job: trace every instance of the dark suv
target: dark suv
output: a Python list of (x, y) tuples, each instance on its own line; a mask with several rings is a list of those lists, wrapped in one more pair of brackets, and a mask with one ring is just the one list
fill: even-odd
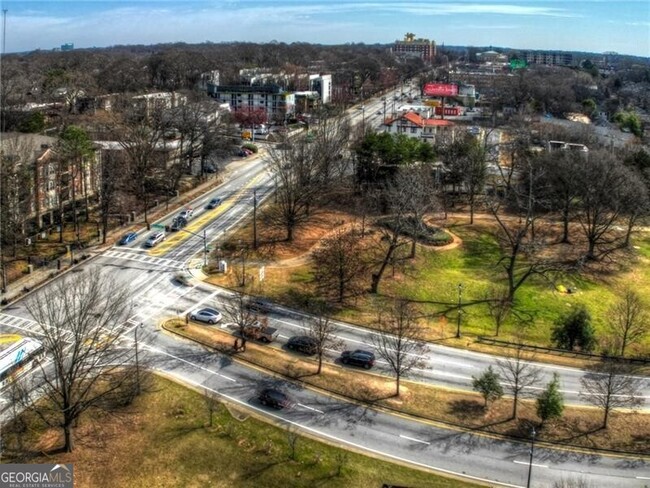
[(301, 352), (308, 355), (312, 355), (317, 353), (318, 345), (317, 340), (313, 338), (308, 336), (293, 336), (288, 340), (287, 345), (288, 349), (296, 351)]
[(291, 408), (294, 404), (290, 397), (281, 391), (277, 389), (273, 388), (267, 388), (259, 392), (258, 399), (262, 405), (269, 406), (278, 409)]
[(362, 367), (366, 369), (370, 369), (374, 364), (375, 360), (375, 356), (373, 352), (369, 351), (361, 350), (357, 350), (353, 351), (344, 351), (341, 355), (340, 359), (343, 364), (350, 365), (358, 366)]

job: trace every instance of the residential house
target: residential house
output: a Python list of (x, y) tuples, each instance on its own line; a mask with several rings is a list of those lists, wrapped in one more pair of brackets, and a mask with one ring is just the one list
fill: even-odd
[(384, 125), (386, 132), (393, 134), (404, 134), (410, 137), (423, 139), (433, 143), (442, 135), (447, 135), (453, 128), (455, 124), (448, 120), (443, 119), (425, 118), (414, 112), (406, 112), (395, 117), (385, 120)]

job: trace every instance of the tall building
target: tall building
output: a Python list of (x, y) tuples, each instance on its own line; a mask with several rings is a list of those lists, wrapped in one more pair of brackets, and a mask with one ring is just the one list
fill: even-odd
[(435, 41), (421, 38), (415, 39), (415, 35), (411, 33), (407, 33), (403, 41), (396, 40), (393, 47), (393, 53), (399, 56), (417, 56), (422, 58), (426, 62), (431, 62), (436, 54), (436, 46)]
[(317, 92), (320, 96), (321, 102), (322, 104), (326, 104), (331, 101), (332, 93), (332, 74), (321, 74), (316, 75), (309, 75), (309, 90)]
[(256, 86), (244, 85), (215, 85), (208, 83), (208, 95), (216, 99), (221, 103), (229, 103), (231, 111), (263, 109), (266, 113), (269, 119), (283, 120), (286, 115), (294, 112), (295, 100), (294, 94), (285, 92), (280, 86), (272, 84)]

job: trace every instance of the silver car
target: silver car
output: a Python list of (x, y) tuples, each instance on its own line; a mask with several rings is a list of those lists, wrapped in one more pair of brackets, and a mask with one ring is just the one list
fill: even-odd
[(199, 321), (211, 324), (215, 324), (222, 320), (222, 314), (215, 309), (211, 308), (204, 308), (190, 312), (189, 317), (192, 320)]
[(161, 242), (165, 239), (165, 233), (163, 232), (155, 232), (150, 235), (145, 243), (145, 246), (150, 248), (155, 246)]

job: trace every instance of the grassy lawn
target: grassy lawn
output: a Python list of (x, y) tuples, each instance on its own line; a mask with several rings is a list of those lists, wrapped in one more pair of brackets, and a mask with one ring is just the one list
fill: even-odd
[[(70, 454), (50, 452), (61, 442), (59, 432), (44, 430), (33, 418), (27, 445), (35, 453), (46, 451), (48, 455), (36, 454), (20, 461), (36, 463), (75, 463), (75, 487), (109, 488), (120, 487), (128, 488), (175, 487), (189, 488), (218, 487), (324, 487), (341, 488), (353, 486), (378, 487), (385, 483), (412, 487), (459, 488), (477, 486), (347, 451), (304, 437), (297, 439), (295, 460), (290, 455), (286, 431), (250, 416), (245, 412), (218, 404), (210, 427), (208, 408), (202, 395), (168, 380), (155, 376), (151, 390), (138, 398), (134, 404), (120, 412), (89, 416), (82, 421), (77, 431), (77, 448)], [(3, 441), (11, 443), (12, 437), (3, 436)]]
[[(335, 308), (333, 314), (336, 318), (371, 326), (376, 317), (377, 305), (391, 297), (403, 297), (419, 301), (437, 303), (422, 306), (423, 311), (429, 314), (427, 339), (444, 341), (452, 345), (487, 349), (472, 342), (477, 335), (494, 335), (495, 326), (485, 304), (471, 304), (486, 299), (496, 284), (504, 283), (505, 275), (498, 265), (500, 254), (498, 242), (490, 230), (489, 222), (478, 220), (472, 227), (466, 224), (466, 218), (461, 215), (444, 222), (448, 229), (462, 240), (461, 246), (443, 250), (428, 246), (419, 246), (415, 260), (407, 260), (393, 270), (389, 265), (376, 297), (366, 294)], [(517, 293), (516, 306), (519, 316), (526, 318), (526, 326), (511, 316), (501, 328), (500, 339), (513, 341), (518, 334), (528, 343), (549, 347), (552, 326), (557, 319), (579, 304), (584, 304), (590, 312), (597, 334), (602, 337), (606, 332), (607, 312), (625, 286), (631, 286), (643, 297), (650, 296), (650, 232), (637, 234), (633, 249), (619, 253), (617, 264), (607, 269), (591, 265), (581, 273), (566, 274), (559, 283), (577, 290), (570, 294), (558, 292), (549, 282), (537, 277), (530, 278)], [(309, 258), (309, 250), (342, 221), (353, 222), (352, 216), (337, 212), (321, 218), (319, 224), (307, 229), (299, 230), (293, 243), (270, 240), (272, 245), (263, 246), (248, 268), (255, 276), (260, 265), (266, 264), (265, 281), (257, 284), (257, 291), (289, 306), (299, 307), (309, 298), (318, 295)], [(455, 334), (459, 283), (463, 284), (462, 295), (463, 306), (462, 331), (465, 337), (461, 344), (453, 338)], [(650, 333), (641, 344), (629, 347), (628, 353), (647, 356), (650, 349)], [(231, 278), (213, 274), (208, 280), (216, 284), (230, 285)], [(234, 242), (250, 235), (252, 229), (245, 227), (230, 238)], [(572, 357), (559, 360), (570, 365), (577, 363)], [(440, 310), (447, 311), (440, 317)], [(554, 252), (563, 252), (561, 247)]]
[[(262, 345), (249, 341), (245, 352), (233, 356), (297, 381), (367, 403), (470, 429), (480, 429), (487, 432), (524, 438), (528, 438), (531, 425), (539, 425), (534, 401), (523, 401), (520, 407), (520, 414), (517, 420), (510, 419), (512, 400), (505, 398), (494, 403), (488, 411), (484, 411), (482, 397), (473, 393), (432, 387), (421, 383), (404, 381), (399, 398), (394, 397), (395, 382), (390, 378), (356, 369), (325, 363), (320, 375), (315, 374), (317, 363), (314, 359), (266, 345)], [(611, 426), (605, 431), (598, 428), (602, 419), (601, 411), (591, 408), (566, 407), (561, 420), (549, 424), (540, 429), (539, 439), (587, 448), (595, 447), (641, 453), (650, 453), (650, 414), (614, 413)], [(165, 329), (201, 343), (227, 354), (232, 354), (233, 335), (217, 327), (209, 327), (192, 323), (186, 326), (184, 321), (173, 319), (164, 324)]]

